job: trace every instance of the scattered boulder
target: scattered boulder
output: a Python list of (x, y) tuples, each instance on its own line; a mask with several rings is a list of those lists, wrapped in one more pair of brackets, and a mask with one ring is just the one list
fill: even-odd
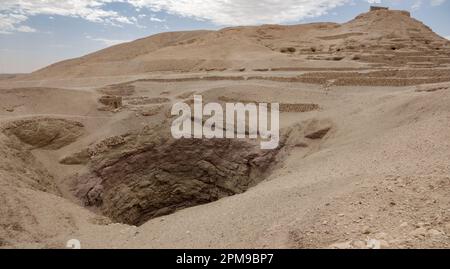
[(435, 229), (431, 229), (427, 231), (428, 234), (433, 237), (437, 237), (442, 235), (444, 234), (440, 231)]
[(294, 53), (296, 52), (296, 48), (292, 47), (284, 47), (280, 49), (280, 52), (283, 53)]
[(142, 116), (148, 117), (157, 115), (162, 110), (162, 106), (153, 106), (151, 107), (142, 109), (140, 113), (141, 113)]
[(363, 233), (361, 234), (367, 234), (365, 235), (372, 233), (372, 231), (369, 226), (365, 226), (363, 227), (361, 232)]
[(151, 98), (153, 97), (139, 96), (136, 96), (132, 97), (127, 97), (126, 99), (126, 103), (130, 105), (142, 105), (159, 104), (171, 102), (169, 98), (161, 97), (157, 97)]
[(346, 241), (348, 242), (335, 243), (329, 246), (330, 249), (351, 249), (353, 248), (352, 243), (352, 241)]
[(419, 227), (421, 228), (418, 228), (411, 232), (410, 235), (416, 237), (425, 237), (427, 234), (427, 229), (423, 227)]
[(281, 103), (279, 108), (280, 110), (280, 112), (298, 112), (296, 113), (308, 112), (320, 109), (318, 104), (295, 104), (285, 103)]
[(448, 223), (444, 225), (444, 232), (448, 235), (450, 235), (450, 223)]
[(99, 98), (98, 101), (105, 106), (112, 109), (117, 109), (121, 107), (122, 107), (122, 97), (120, 96), (113, 96), (107, 95)]
[(74, 154), (64, 157), (59, 161), (61, 164), (70, 165), (74, 165), (87, 164), (90, 159), (90, 155), (88, 150), (86, 149), (83, 150), (78, 152)]
[(320, 139), (321, 139), (328, 133), (331, 128), (332, 127), (327, 127), (323, 129), (321, 129), (312, 133), (306, 135), (305, 137), (311, 139), (315, 140)]

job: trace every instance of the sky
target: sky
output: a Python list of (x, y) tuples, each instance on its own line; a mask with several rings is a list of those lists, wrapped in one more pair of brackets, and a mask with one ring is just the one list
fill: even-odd
[(130, 41), (162, 32), (204, 29), (214, 30), (230, 26), (243, 25), (276, 24), (294, 24), (314, 22), (345, 22), (368, 10), (370, 5), (388, 6), (393, 9), (411, 10), (412, 16), (422, 21), (443, 37), (450, 39), (450, 0), (0, 0), (0, 73), (24, 73), (33, 71), (64, 59), (77, 57), (120, 43)]

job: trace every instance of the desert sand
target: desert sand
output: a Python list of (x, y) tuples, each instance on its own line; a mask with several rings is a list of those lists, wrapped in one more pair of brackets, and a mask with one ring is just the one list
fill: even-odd
[[(29, 74), (0, 77), (0, 248), (65, 248), (67, 240), (78, 239), (83, 248), (449, 248), (450, 242), (450, 43), (404, 11), (378, 10), (365, 13), (346, 23), (319, 23), (289, 26), (273, 25), (228, 28), (217, 31), (202, 31), (165, 33), (108, 48), (92, 54), (58, 63)], [(171, 108), (175, 102), (191, 102), (194, 94), (203, 96), (204, 102), (280, 102), (281, 144), (276, 150), (260, 150), (258, 142), (248, 139), (174, 140), (170, 134)]]

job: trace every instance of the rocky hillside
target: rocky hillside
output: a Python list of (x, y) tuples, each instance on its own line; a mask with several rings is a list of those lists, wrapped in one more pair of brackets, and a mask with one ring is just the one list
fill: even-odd
[(239, 27), (227, 28), (217, 31), (202, 31), (163, 33), (128, 43), (117, 45), (83, 57), (57, 63), (36, 72), (28, 77), (34, 79), (121, 75), (139, 74), (158, 71), (204, 71), (289, 69), (304, 67), (347, 67), (360, 68), (378, 64), (424, 66), (442, 66), (450, 63), (450, 42), (437, 35), (427, 26), (411, 17), (407, 11), (376, 10), (365, 13), (344, 24), (328, 23), (318, 23), (288, 26), (274, 25), (267, 25), (252, 27)]

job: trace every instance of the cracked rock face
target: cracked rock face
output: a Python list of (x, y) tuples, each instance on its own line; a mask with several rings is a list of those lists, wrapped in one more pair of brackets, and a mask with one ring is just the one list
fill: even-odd
[(107, 216), (116, 221), (129, 224), (139, 225), (154, 217), (169, 214), (177, 210), (217, 200), (224, 197), (244, 192), (250, 187), (262, 181), (276, 161), (279, 150), (261, 150), (257, 141), (231, 139), (187, 139), (175, 140), (166, 133), (162, 134), (154, 131), (149, 131), (149, 133), (129, 136), (126, 143), (94, 158), (90, 165), (90, 173), (76, 177), (74, 184), (74, 192), (86, 205), (97, 209)]

